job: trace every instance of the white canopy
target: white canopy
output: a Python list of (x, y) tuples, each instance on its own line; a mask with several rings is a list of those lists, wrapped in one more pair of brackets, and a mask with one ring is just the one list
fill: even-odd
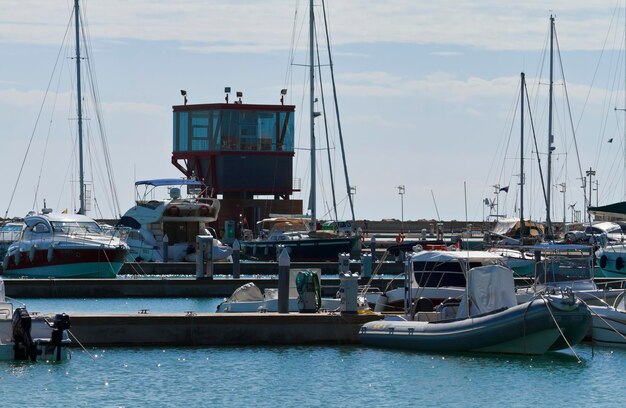
[(467, 282), (467, 289), (464, 295), (457, 313), (457, 318), (468, 317), (467, 308), (468, 302), (470, 306), (469, 317), (490, 312), (505, 307), (512, 307), (518, 304), (515, 294), (515, 288), (512, 269), (499, 265), (489, 265), (471, 269), (468, 273)]

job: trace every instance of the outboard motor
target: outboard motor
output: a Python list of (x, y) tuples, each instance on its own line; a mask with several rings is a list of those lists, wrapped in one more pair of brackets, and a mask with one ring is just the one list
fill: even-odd
[(14, 358), (17, 360), (25, 360), (29, 359), (32, 361), (36, 361), (37, 355), (37, 348), (32, 339), (31, 332), (32, 321), (27, 309), (23, 308), (17, 308), (14, 312), (12, 322), (12, 329), (14, 345)]
[(63, 313), (61, 314), (56, 314), (53, 321), (51, 322), (46, 321), (47, 324), (53, 329), (50, 340), (50, 346), (56, 348), (56, 361), (61, 361), (61, 355), (63, 335), (64, 331), (69, 329), (71, 326), (70, 322), (70, 318), (67, 314)]

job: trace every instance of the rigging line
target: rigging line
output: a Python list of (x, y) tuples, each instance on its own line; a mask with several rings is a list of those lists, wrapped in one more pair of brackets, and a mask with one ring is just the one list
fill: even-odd
[[(489, 181), (492, 179), (492, 174), (496, 174), (494, 169), (497, 167), (496, 161), (492, 160), (490, 164), (485, 183), (483, 184), (482, 195), (484, 197), (491, 193), (486, 191), (492, 188)], [(516, 108), (512, 107), (516, 104), (516, 100), (519, 99), (516, 95), (516, 99), (511, 102), (509, 106), (509, 110), (507, 116), (508, 119), (515, 114)], [(502, 139), (498, 137), (498, 144), (495, 150), (495, 157), (498, 157), (500, 155)], [(479, 206), (482, 206), (483, 201), (481, 199), (481, 204), (476, 204), (475, 211), (480, 212)], [(501, 131), (501, 133), (504, 133), (508, 122), (505, 122)], [(507, 152), (505, 151), (502, 155), (506, 156)], [(516, 94), (519, 95), (519, 89)]]
[(318, 64), (318, 77), (319, 89), (322, 106), (325, 132), (326, 148), (329, 170), (329, 175), (331, 186), (331, 191), (334, 214), (334, 219), (338, 222), (337, 205), (335, 190), (334, 175), (330, 150), (330, 146), (328, 124), (328, 117), (326, 112), (326, 108), (323, 85), (322, 76), (321, 62), (319, 50), (319, 42), (317, 36), (317, 30), (315, 30), (316, 51)]
[(284, 83), (282, 84), (286, 85), (290, 82), (289, 79), (292, 75), (292, 65), (294, 64), (295, 54), (296, 32), (297, 25), (298, 19), (298, 0), (295, 0), (295, 8), (293, 20), (291, 37), (290, 42), (287, 65), (285, 74)]
[[(537, 159), (538, 167), (543, 195), (545, 204), (547, 207), (547, 199), (545, 181), (544, 182), (543, 171), (541, 165), (541, 160), (540, 158), (535, 129), (532, 113), (530, 106), (530, 103), (527, 104), (528, 115), (530, 119), (531, 126), (534, 144), (535, 146), (535, 151)], [(528, 94), (528, 90), (527, 86), (524, 87), (527, 101), (530, 102)]]
[[(600, 57), (598, 59), (592, 80), (587, 98), (588, 99), (596, 77), (599, 67), (604, 55), (608, 41), (609, 35), (612, 31), (613, 23), (619, 7), (619, 0), (614, 9), (613, 15), (606, 34), (601, 51)], [(602, 126), (600, 136), (598, 139), (596, 149), (597, 147), (597, 154), (595, 162), (597, 168), (597, 164), (599, 160), (601, 147), (604, 145), (600, 142), (605, 138), (601, 135), (604, 135), (606, 131), (606, 123), (609, 117), (605, 116), (605, 121)], [(613, 77), (613, 87), (610, 89), (615, 89), (615, 81), (618, 74), (618, 70), (617, 68)], [(617, 31), (615, 31), (614, 37), (613, 44), (615, 44), (617, 35)], [(606, 108), (607, 98), (605, 95), (604, 102), (604, 111)], [(609, 67), (613, 66), (613, 62), (609, 62)], [(621, 64), (621, 60), (619, 57), (618, 60)], [(585, 100), (585, 107), (587, 103), (587, 100)], [(613, 59), (611, 53), (611, 60)], [(606, 92), (608, 94), (608, 88)]]
[(38, 113), (27, 147), (24, 157), (22, 161), (16, 182), (13, 188), (11, 196), (4, 217), (6, 219), (11, 206), (25, 165), (34, 137), (48, 94), (59, 60), (59, 58), (63, 49), (66, 37), (71, 25), (73, 13), (71, 13), (63, 38), (62, 43), (57, 54), (53, 70), (48, 83), (45, 94)]
[(441, 218), (438, 210), (437, 205), (434, 194), (432, 188), (431, 190), (431, 194), (435, 208), (437, 214), (437, 218), (439, 222), (441, 222)]
[[(555, 31), (555, 40), (557, 48), (557, 52), (561, 73), (563, 80), (565, 95), (569, 117), (572, 134), (573, 139), (575, 148), (578, 167), (581, 178), (583, 177), (583, 173), (581, 164), (580, 157), (574, 124), (571, 112), (571, 106), (569, 98), (569, 94), (567, 88), (567, 84), (565, 78), (560, 49), (558, 38)], [(584, 194), (586, 201), (586, 194)]]
[[(82, 30), (84, 47), (87, 58), (88, 77), (90, 86), (92, 91), (92, 98), (94, 102), (94, 106), (99, 130), (100, 141), (102, 145), (104, 160), (105, 162), (108, 185), (111, 193), (111, 197), (107, 197), (114, 212), (118, 217), (121, 216), (118, 193), (115, 183), (114, 170), (112, 165), (111, 158), (101, 106), (99, 89), (96, 77), (95, 65), (91, 51), (92, 49), (91, 37), (87, 31), (89, 26), (86, 21), (81, 26)], [(81, 16), (81, 20), (86, 19), (86, 12), (85, 16)]]
[(322, 6), (323, 12), (328, 54), (330, 69), (333, 93), (336, 117), (339, 135), (340, 144), (346, 185), (346, 190), (350, 205), (351, 214), (353, 223), (355, 221), (354, 206), (352, 197), (348, 171), (342, 130), (338, 105), (334, 72), (334, 67), (332, 57), (330, 37), (328, 28), (325, 4), (325, 0), (322, 0)]
[[(517, 110), (519, 103), (519, 94), (518, 92), (516, 96), (517, 104), (516, 102), (513, 116), (514, 115), (512, 119), (508, 137), (506, 142), (505, 151), (505, 155), (507, 151), (508, 152), (512, 135), (513, 134), (513, 130), (515, 119), (517, 115)], [(502, 161), (502, 166), (500, 170), (499, 182), (502, 175), (504, 171), (505, 160)]]
[(59, 93), (59, 91), (61, 80), (61, 76), (59, 73), (58, 77), (56, 91), (54, 97), (53, 106), (49, 123), (48, 130), (45, 141), (44, 147), (44, 151), (40, 167), (32, 206), (31, 210), (36, 211), (36, 206), (44, 165), (47, 153), (47, 150), (52, 128), (54, 112)]

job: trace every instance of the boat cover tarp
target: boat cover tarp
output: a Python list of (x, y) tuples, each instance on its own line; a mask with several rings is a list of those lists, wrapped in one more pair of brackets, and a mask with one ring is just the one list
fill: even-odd
[(588, 211), (594, 215), (598, 215), (609, 216), (619, 218), (626, 219), (626, 201), (622, 201), (624, 202), (619, 202), (603, 206), (589, 207)]
[(235, 302), (258, 301), (263, 301), (264, 299), (263, 295), (260, 290), (253, 282), (249, 282), (236, 289), (230, 297), (229, 302)]
[[(516, 218), (510, 218), (508, 219), (502, 219), (497, 222), (492, 231), (494, 234), (507, 236), (512, 237), (520, 237), (520, 219)], [(525, 220), (524, 223), (525, 235), (536, 236), (544, 233), (544, 229), (543, 225), (529, 220)]]
[(187, 179), (178, 179), (174, 178), (172, 179), (166, 179), (144, 180), (135, 182), (135, 186), (144, 185), (148, 185), (157, 187), (162, 186), (178, 186), (185, 185), (200, 186), (204, 186), (204, 183), (200, 181)]
[(467, 317), (467, 305), (470, 304), (470, 312), (469, 316), (474, 316), (506, 307), (507, 308), (517, 305), (517, 300), (515, 294), (515, 287), (512, 270), (506, 267), (499, 265), (490, 265), (469, 269), (467, 280), (467, 288), (460, 305), (457, 314), (457, 318)]

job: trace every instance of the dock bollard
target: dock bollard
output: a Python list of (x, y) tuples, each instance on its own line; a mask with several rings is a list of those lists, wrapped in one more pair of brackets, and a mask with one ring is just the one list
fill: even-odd
[(202, 278), (213, 279), (213, 236), (206, 236), (198, 235), (196, 238), (196, 278), (198, 279)]
[(349, 257), (350, 255), (347, 253), (342, 253), (338, 254), (338, 271), (339, 275), (344, 274), (349, 274), (350, 272), (349, 266), (350, 262)]
[(352, 275), (349, 271), (346, 273), (339, 273), (340, 281), (340, 310), (341, 314), (353, 314), (357, 313), (358, 281), (358, 277), (356, 274)]
[(369, 279), (371, 277), (372, 273), (372, 258), (371, 254), (370, 254), (365, 253), (361, 254), (361, 277)]
[(286, 248), (283, 248), (278, 259), (278, 264), (279, 268), (278, 273), (278, 313), (289, 313), (289, 285), (290, 263), (290, 257), (288, 252)]
[(167, 262), (169, 260), (168, 259), (169, 239), (167, 234), (166, 233), (163, 237), (162, 242), (162, 252), (163, 262)]
[(233, 278), (235, 279), (239, 279), (240, 277), (240, 250), (241, 248), (239, 240), (235, 239), (233, 243), (233, 251), (232, 255), (233, 265)]

